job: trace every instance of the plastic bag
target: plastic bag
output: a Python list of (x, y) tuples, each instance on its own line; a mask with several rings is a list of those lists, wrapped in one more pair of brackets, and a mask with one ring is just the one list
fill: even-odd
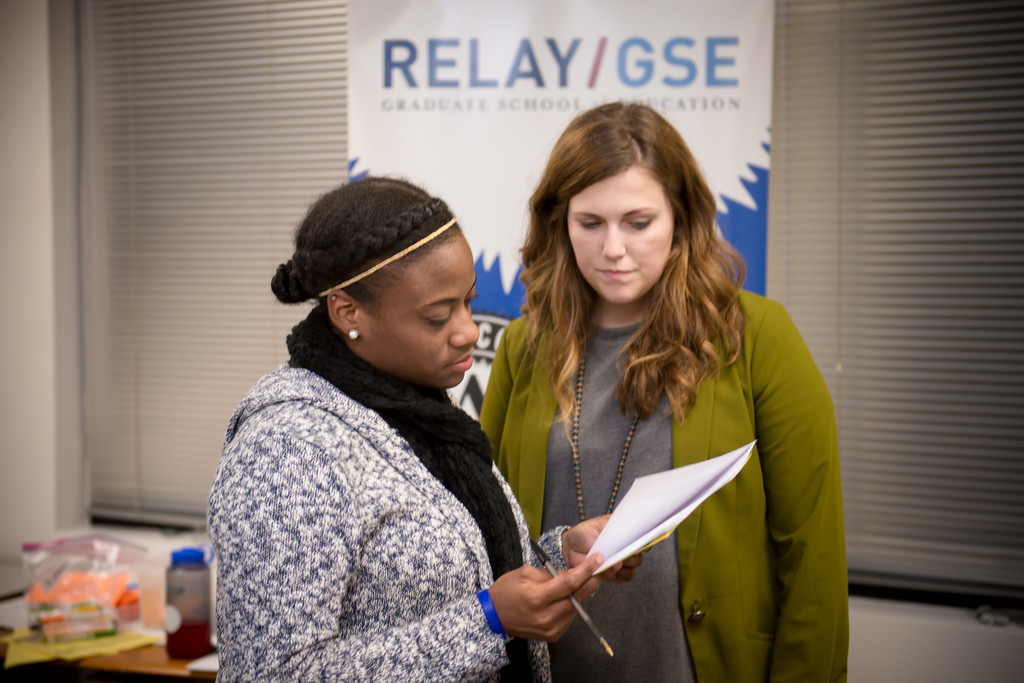
[(132, 565), (145, 557), (148, 551), (145, 547), (105, 534), (96, 533), (37, 543), (23, 543), (22, 558), (30, 587), (25, 597), (27, 603), (30, 626), (41, 628), (44, 639), (51, 642), (116, 633), (117, 607), (131, 598), (131, 592), (137, 590), (129, 587)]

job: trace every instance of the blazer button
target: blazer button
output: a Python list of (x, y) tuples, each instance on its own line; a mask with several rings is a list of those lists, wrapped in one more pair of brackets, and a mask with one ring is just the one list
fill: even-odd
[(688, 621), (693, 624), (698, 624), (704, 619), (706, 615), (704, 611), (700, 609), (696, 609), (688, 616)]

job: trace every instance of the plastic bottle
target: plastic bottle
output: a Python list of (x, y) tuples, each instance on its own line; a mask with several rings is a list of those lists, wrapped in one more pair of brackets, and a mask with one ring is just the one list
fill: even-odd
[(212, 558), (212, 548), (195, 547), (180, 548), (171, 553), (171, 563), (166, 572), (166, 608), (165, 613), (166, 651), (171, 658), (195, 659), (212, 651), (211, 637), (210, 562)]

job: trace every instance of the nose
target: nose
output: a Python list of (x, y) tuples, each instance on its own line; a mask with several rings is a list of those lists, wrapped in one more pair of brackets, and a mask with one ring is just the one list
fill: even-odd
[(450, 340), (451, 345), (458, 348), (475, 346), (479, 338), (479, 328), (476, 323), (472, 320), (470, 307), (466, 306), (459, 310), (456, 316), (455, 325)]
[(605, 257), (609, 259), (617, 259), (625, 255), (625, 241), (621, 229), (616, 225), (612, 224), (607, 227), (602, 252)]

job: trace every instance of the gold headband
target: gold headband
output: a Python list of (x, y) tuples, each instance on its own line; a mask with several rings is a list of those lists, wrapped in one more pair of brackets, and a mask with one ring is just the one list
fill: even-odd
[(401, 258), (432, 240), (451, 227), (457, 222), (453, 217), (450, 221), (433, 232), (406, 248), (386, 259), (378, 263), (359, 274), (342, 283), (329, 288), (319, 293), (317, 297), (323, 297), (333, 292), (344, 288), (370, 275), (391, 263)]

